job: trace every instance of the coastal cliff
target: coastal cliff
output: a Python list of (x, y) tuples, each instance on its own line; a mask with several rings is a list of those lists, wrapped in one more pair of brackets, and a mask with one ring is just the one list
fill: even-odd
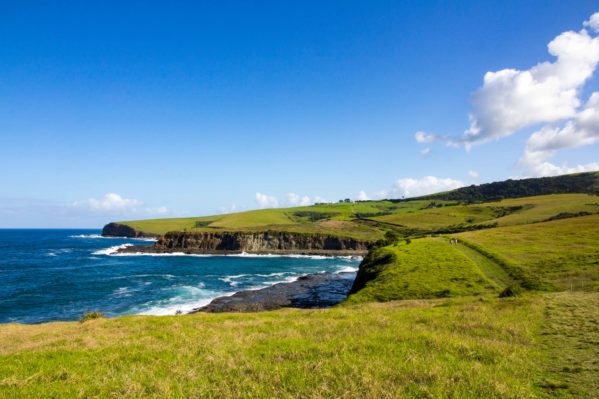
[(116, 223), (110, 223), (105, 225), (102, 231), (102, 236), (107, 237), (117, 237), (140, 238), (156, 238), (160, 236), (156, 234), (150, 234), (139, 231), (137, 231), (133, 228), (127, 225)]
[(195, 254), (215, 254), (238, 253), (246, 252), (256, 254), (294, 254), (317, 255), (363, 255), (367, 253), (370, 242), (347, 237), (342, 237), (331, 235), (297, 233), (273, 231), (263, 232), (170, 232), (160, 237), (153, 247), (132, 247), (124, 248), (121, 252), (152, 252), (157, 253), (180, 252)]

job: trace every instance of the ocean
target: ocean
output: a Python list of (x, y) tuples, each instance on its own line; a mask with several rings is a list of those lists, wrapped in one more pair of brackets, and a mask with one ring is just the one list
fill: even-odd
[(98, 230), (0, 229), (0, 323), (32, 323), (77, 320), (86, 312), (99, 311), (110, 317), (135, 314), (156, 315), (172, 315), (179, 311), (184, 313), (207, 304), (214, 298), (243, 290), (263, 288), (281, 282), (293, 281), (303, 275), (312, 273), (357, 271), (360, 259), (353, 257), (242, 255), (215, 256), (211, 255), (156, 254), (122, 255), (114, 253), (118, 247), (126, 245), (152, 245), (151, 241), (141, 239), (111, 238), (101, 237)]

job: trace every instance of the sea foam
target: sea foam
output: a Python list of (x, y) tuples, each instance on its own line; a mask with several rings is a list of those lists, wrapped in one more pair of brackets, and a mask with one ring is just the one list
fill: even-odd
[(94, 255), (111, 255), (115, 254), (121, 249), (123, 249), (133, 245), (134, 244), (125, 243), (127, 244), (123, 244), (96, 251), (91, 254)]

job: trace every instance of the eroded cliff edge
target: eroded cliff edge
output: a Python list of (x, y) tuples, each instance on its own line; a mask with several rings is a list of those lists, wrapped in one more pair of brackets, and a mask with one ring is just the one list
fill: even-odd
[(164, 253), (181, 252), (191, 254), (228, 254), (237, 253), (266, 254), (293, 254), (316, 255), (365, 255), (370, 247), (370, 242), (347, 237), (319, 234), (270, 231), (262, 232), (169, 232), (159, 238), (155, 245), (142, 247), (138, 246), (124, 248), (122, 252), (137, 252)]
[(107, 237), (117, 237), (140, 238), (158, 238), (160, 235), (147, 233), (135, 230), (135, 229), (127, 225), (116, 223), (110, 223), (105, 225), (102, 231), (102, 236)]

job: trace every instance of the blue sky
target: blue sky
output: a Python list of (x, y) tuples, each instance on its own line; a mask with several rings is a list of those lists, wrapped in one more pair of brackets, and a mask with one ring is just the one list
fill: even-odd
[[(591, 96), (599, 87), (595, 71), (599, 58), (599, 19), (590, 18), (599, 8), (595, 1), (545, 1), (475, 1), (229, 2), (2, 2), (0, 14), (0, 227), (99, 227), (112, 220), (195, 215), (350, 198), (395, 197), (520, 176), (536, 176), (599, 168), (599, 125), (594, 124), (599, 99)], [(569, 30), (554, 46), (553, 55), (548, 53), (548, 43)], [(483, 81), (487, 72), (506, 71)]]

